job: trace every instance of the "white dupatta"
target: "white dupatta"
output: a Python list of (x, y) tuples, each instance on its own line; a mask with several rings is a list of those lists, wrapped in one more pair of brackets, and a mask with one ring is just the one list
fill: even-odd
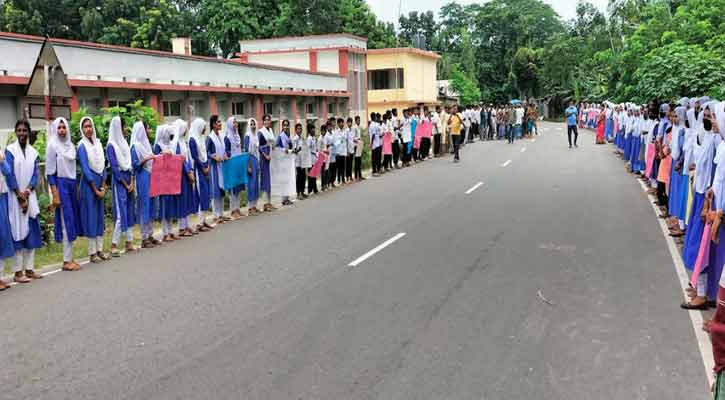
[[(131, 145), (134, 148), (140, 163), (148, 156), (154, 156), (144, 123), (141, 121), (137, 121), (134, 125), (132, 130)], [(143, 168), (148, 172), (152, 171), (153, 160), (150, 160), (143, 164)]]
[[(215, 148), (215, 155), (222, 158), (225, 156), (225, 147), (221, 135), (212, 130), (212, 131), (209, 135), (209, 137), (214, 144)], [(216, 162), (216, 166), (218, 179), (218, 186), (220, 189), (224, 189), (223, 178), (222, 161)]]
[[(98, 139), (95, 126), (93, 120), (89, 117), (83, 117), (80, 122), (81, 132), (81, 139), (77, 147), (84, 146), (87, 156), (89, 164), (91, 170), (99, 175), (103, 173), (105, 166), (105, 158), (102, 145)], [(93, 141), (92, 143), (83, 133), (82, 129), (83, 125), (86, 120), (90, 121), (92, 126), (93, 133), (92, 137)]]
[[(12, 236), (14, 241), (22, 241), (29, 235), (29, 219), (38, 217), (40, 210), (37, 198), (36, 191), (32, 190), (29, 195), (27, 212), (23, 212), (16, 195), (12, 195), (8, 196), (8, 212)], [(14, 161), (13, 165), (15, 177), (18, 185), (18, 190), (23, 191), (28, 187), (34, 173), (38, 152), (28, 143), (25, 147), (25, 152), (23, 152), (17, 140), (16, 141), (7, 147), (7, 151), (13, 155)]]
[(109, 130), (109, 139), (108, 143), (113, 147), (120, 171), (130, 171), (132, 167), (132, 162), (131, 158), (130, 147), (124, 135), (120, 117), (116, 116), (111, 119)]

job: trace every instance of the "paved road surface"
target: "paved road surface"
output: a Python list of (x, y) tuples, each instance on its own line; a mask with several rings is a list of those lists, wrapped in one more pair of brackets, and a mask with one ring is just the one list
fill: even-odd
[[(1, 344), (0, 399), (369, 399), (708, 399), (706, 375), (688, 316), (678, 309), (681, 293), (662, 234), (638, 183), (626, 175), (609, 147), (594, 147), (591, 135), (583, 135), (581, 149), (568, 150), (562, 125), (546, 124), (545, 136), (532, 141), (483, 143), (466, 146), (462, 163), (453, 165), (450, 158), (437, 160), (296, 204), (295, 208), (223, 226), (211, 233), (73, 273), (60, 273), (28, 286), (17, 286), (0, 296), (5, 312)], [(347, 264), (399, 233), (406, 235), (353, 268)], [(480, 181), (484, 183), (468, 194), (464, 193)]]

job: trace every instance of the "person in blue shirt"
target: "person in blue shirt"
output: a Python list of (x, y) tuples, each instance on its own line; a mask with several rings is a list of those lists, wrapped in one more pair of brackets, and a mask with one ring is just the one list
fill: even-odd
[(574, 135), (574, 140), (573, 144), (576, 148), (577, 146), (578, 133), (577, 128), (577, 119), (578, 111), (573, 101), (570, 101), (569, 106), (565, 111), (567, 122), (567, 133), (569, 144), (569, 148), (572, 148), (572, 132)]

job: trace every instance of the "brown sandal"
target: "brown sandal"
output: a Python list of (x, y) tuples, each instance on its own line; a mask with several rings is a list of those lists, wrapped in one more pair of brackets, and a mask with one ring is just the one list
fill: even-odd
[(25, 276), (30, 279), (34, 280), (43, 279), (43, 276), (35, 272), (35, 270), (25, 270)]
[(16, 272), (14, 276), (14, 282), (19, 283), (27, 283), (31, 282), (31, 279), (26, 277), (22, 271), (18, 272)]
[(10, 288), (11, 286), (4, 282), (5, 281), (0, 280), (0, 291), (3, 291)]
[(75, 263), (76, 262), (64, 262), (63, 265), (62, 270), (65, 271), (76, 271), (80, 269), (80, 265)]
[(96, 254), (92, 254), (89, 259), (91, 263), (93, 263), (97, 264), (103, 262), (103, 260)]

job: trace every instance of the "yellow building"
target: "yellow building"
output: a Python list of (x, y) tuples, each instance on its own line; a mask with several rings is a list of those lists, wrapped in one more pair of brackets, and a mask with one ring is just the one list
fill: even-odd
[(381, 113), (394, 108), (400, 110), (422, 104), (431, 106), (438, 104), (436, 80), (436, 65), (440, 56), (434, 53), (413, 48), (387, 48), (385, 49), (368, 50), (367, 55), (368, 93), (368, 113), (376, 112)]

